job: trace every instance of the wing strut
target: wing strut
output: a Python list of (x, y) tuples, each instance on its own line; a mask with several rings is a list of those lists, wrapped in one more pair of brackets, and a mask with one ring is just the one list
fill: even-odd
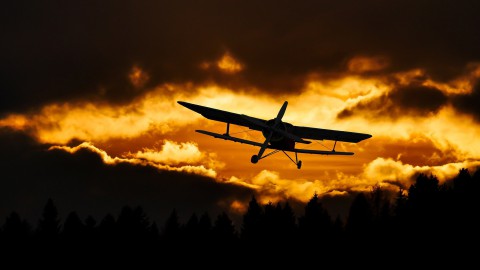
[(296, 165), (298, 169), (300, 169), (302, 165), (302, 161), (300, 160), (298, 160), (298, 156), (296, 151), (295, 154), (295, 161), (284, 151), (282, 150), (283, 153)]
[(230, 124), (228, 121), (227, 124), (226, 133), (222, 135), (229, 136), (230, 136), (229, 132)]
[(274, 149), (276, 150), (274, 150), (267, 154), (262, 156), (260, 159), (263, 159), (267, 157), (277, 153), (278, 152), (282, 150)]

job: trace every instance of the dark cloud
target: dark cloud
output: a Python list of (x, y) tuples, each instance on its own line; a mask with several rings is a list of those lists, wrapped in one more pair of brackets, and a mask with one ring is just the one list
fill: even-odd
[(399, 106), (405, 109), (410, 110), (414, 110), (422, 114), (427, 114), (431, 112), (435, 112), (443, 106), (447, 101), (447, 97), (442, 92), (435, 88), (422, 86), (412, 86), (408, 87), (400, 88), (390, 93), (389, 97), (393, 102), (395, 106)]
[(470, 94), (456, 96), (452, 98), (452, 103), (458, 111), (468, 114), (472, 115), (476, 120), (480, 122), (480, 80), (478, 80), (475, 84)]
[[(389, 60), (390, 65), (382, 73), (423, 67), (435, 80), (447, 80), (461, 73), (467, 63), (480, 60), (480, 35), (478, 35), (480, 2), (467, 0), (434, 2), (428, 1), (328, 1), (308, 0), (294, 3), (290, 1), (153, 1), (110, 0), (102, 1), (62, 1), (58, 0), (28, 1), (5, 2), (0, 13), (0, 23), (2, 27), (2, 42), (0, 46), (0, 112), (22, 111), (32, 109), (47, 102), (77, 99), (101, 99), (113, 102), (124, 102), (143, 92), (129, 84), (127, 75), (134, 64), (149, 72), (150, 79), (145, 88), (164, 82), (196, 82), (215, 81), (232, 86), (253, 86), (269, 92), (298, 91), (302, 86), (306, 77), (312, 73), (333, 74), (346, 72), (348, 60), (357, 55), (372, 56), (381, 55)], [(199, 63), (218, 60), (225, 51), (229, 51), (246, 66), (240, 74), (222, 74), (214, 70), (200, 70)]]
[(428, 87), (420, 85), (425, 78), (417, 78), (418, 80), (413, 85), (397, 87), (388, 93), (376, 98), (360, 102), (351, 107), (345, 109), (338, 114), (338, 118), (346, 118), (358, 114), (362, 114), (371, 117), (388, 117), (395, 118), (407, 115), (410, 116), (425, 116), (431, 113), (435, 113), (445, 105), (451, 105), (459, 112), (473, 116), (476, 121), (480, 122), (480, 86), (480, 80), (477, 80), (472, 87), (472, 92), (467, 94), (447, 95), (440, 90), (433, 87)]
[(224, 210), (228, 210), (229, 203), (236, 200), (248, 202), (254, 192), (244, 187), (227, 184), (220, 184), (209, 178), (191, 174), (157, 170), (151, 167), (123, 163), (115, 165), (106, 165), (97, 154), (85, 149), (72, 154), (59, 150), (47, 151), (48, 146), (38, 144), (23, 134), (0, 129), (0, 217), (4, 217), (14, 210), (33, 221), (38, 218), (48, 198), (52, 198), (64, 218), (70, 211), (75, 210), (84, 216), (90, 214), (99, 219), (107, 213), (118, 214), (122, 206), (129, 205), (133, 207), (139, 205), (143, 207), (152, 219), (162, 223), (171, 211), (175, 208), (182, 218), (187, 219), (194, 211), (198, 214), (208, 211), (213, 216)]
[(375, 117), (390, 117), (395, 118), (408, 115), (422, 116), (437, 112), (440, 108), (448, 103), (448, 99), (446, 95), (436, 88), (417, 85), (411, 85), (404, 87), (399, 87), (394, 89), (388, 93), (376, 98), (369, 100), (360, 102), (354, 106), (341, 111), (338, 115), (339, 118), (344, 118), (360, 113)]

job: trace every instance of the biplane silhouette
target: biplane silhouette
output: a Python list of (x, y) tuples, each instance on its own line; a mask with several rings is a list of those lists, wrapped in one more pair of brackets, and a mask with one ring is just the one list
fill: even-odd
[[(300, 169), (302, 165), (302, 161), (298, 159), (298, 153), (326, 155), (353, 155), (353, 152), (344, 152), (334, 150), (338, 142), (342, 142), (357, 143), (361, 141), (373, 137), (369, 134), (353, 132), (318, 128), (298, 126), (282, 121), (282, 120), (289, 102), (285, 101), (275, 118), (268, 120), (260, 119), (243, 114), (239, 114), (208, 107), (182, 101), (178, 101), (179, 104), (187, 108), (200, 114), (208, 119), (226, 123), (226, 133), (222, 134), (204, 130), (196, 130), (196, 132), (217, 138), (260, 147), (259, 152), (251, 157), (251, 162), (255, 164), (260, 160), (281, 151)], [(230, 135), (230, 124), (247, 127), (253, 130), (260, 131), (266, 139), (263, 143), (240, 138)], [(311, 140), (330, 140), (335, 142), (331, 150), (323, 150), (303, 149), (295, 147), (296, 143), (305, 144), (310, 144)], [(295, 160), (289, 156), (286, 152), (291, 152), (295, 153)], [(272, 149), (272, 152), (264, 155), (266, 149)]]

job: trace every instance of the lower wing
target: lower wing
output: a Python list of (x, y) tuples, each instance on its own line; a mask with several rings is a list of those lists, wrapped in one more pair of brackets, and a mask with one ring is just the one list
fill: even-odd
[[(327, 151), (321, 150), (299, 149), (283, 149), (275, 147), (274, 147), (270, 145), (266, 148), (271, 149), (285, 151), (300, 153), (310, 154), (331, 155), (352, 155), (355, 153), (351, 152), (346, 152), (330, 151), (332, 150)], [(264, 144), (257, 142), (243, 139), (226, 135), (203, 130), (196, 130), (196, 132), (217, 138), (251, 145), (261, 147)]]

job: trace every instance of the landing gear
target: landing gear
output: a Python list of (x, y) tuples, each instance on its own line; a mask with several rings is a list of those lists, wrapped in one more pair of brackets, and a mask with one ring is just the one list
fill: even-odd
[(297, 163), (297, 169), (301, 169), (302, 163), (302, 162), (300, 159)]
[(298, 156), (296, 151), (295, 153), (295, 157), (296, 161), (295, 164), (297, 165), (297, 169), (301, 169), (302, 163), (302, 161), (298, 159)]
[(298, 169), (301, 169), (302, 165), (302, 161), (300, 160), (298, 160), (298, 156), (296, 151), (295, 154), (295, 160), (292, 159), (285, 151), (281, 150), (275, 150), (265, 155), (260, 158), (259, 159), (259, 155), (253, 155), (251, 158), (251, 162), (254, 164), (258, 163), (259, 160), (265, 158), (278, 152), (281, 151), (296, 165)]

